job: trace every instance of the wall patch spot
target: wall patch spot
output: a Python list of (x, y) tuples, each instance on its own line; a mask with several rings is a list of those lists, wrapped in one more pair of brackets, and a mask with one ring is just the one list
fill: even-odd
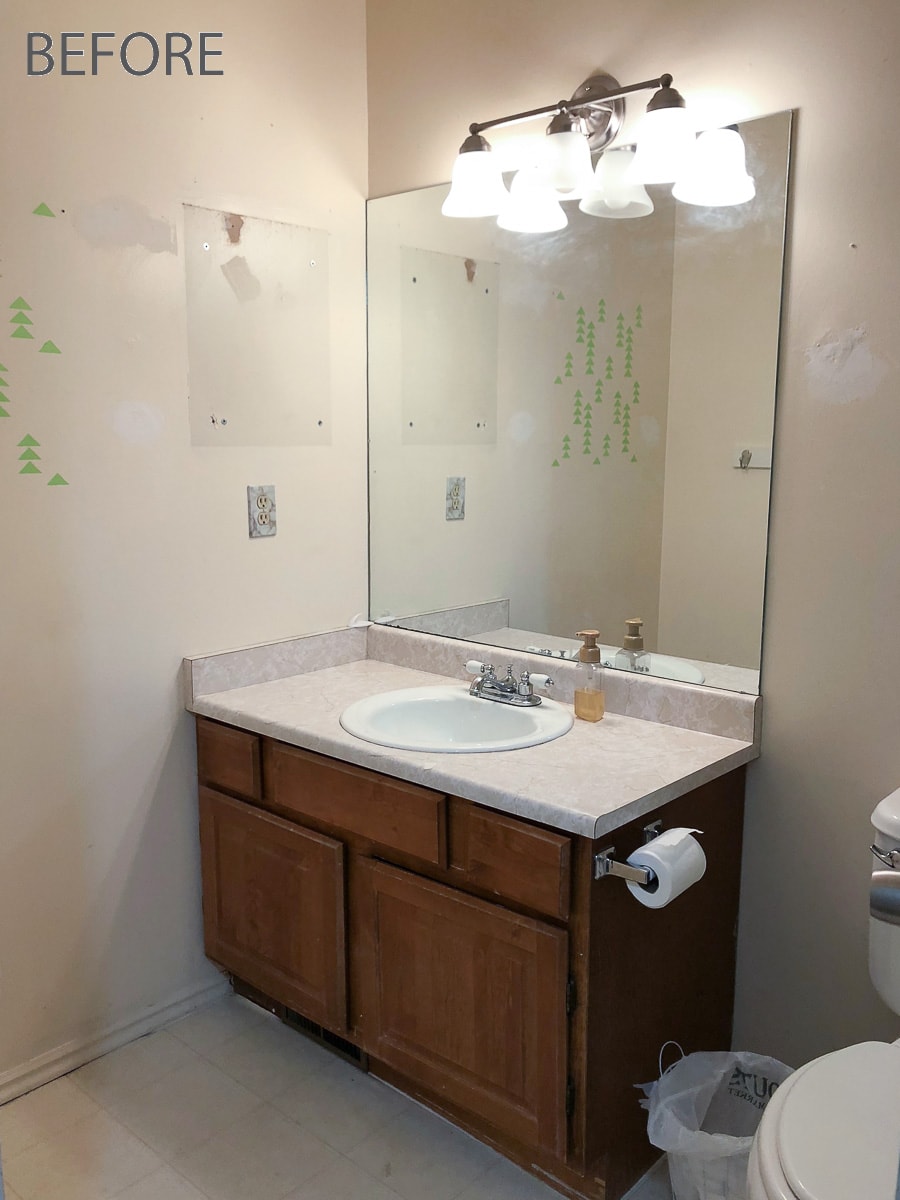
[(73, 216), (73, 225), (78, 234), (92, 245), (102, 248), (119, 248), (140, 246), (154, 253), (176, 253), (176, 238), (174, 229), (167, 221), (151, 217), (142, 207), (126, 199), (109, 199), (78, 209)]
[(807, 380), (811, 393), (818, 399), (829, 403), (844, 404), (872, 397), (887, 372), (886, 364), (874, 356), (866, 344), (868, 330), (862, 326), (836, 334), (830, 331), (826, 333), (805, 351)]
[(244, 223), (244, 218), (238, 214), (230, 213), (223, 213), (224, 223), (229, 242), (233, 245), (239, 244), (241, 239), (241, 233)]
[(56, 215), (46, 204), (42, 202), (33, 211), (33, 215), (55, 218)]

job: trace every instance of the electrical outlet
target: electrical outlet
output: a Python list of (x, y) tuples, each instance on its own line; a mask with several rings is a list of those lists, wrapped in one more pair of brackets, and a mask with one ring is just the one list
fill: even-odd
[(446, 487), (446, 520), (461, 520), (465, 518), (465, 477), (448, 477)]
[(274, 485), (247, 486), (249, 534), (251, 538), (274, 536), (277, 532), (275, 498), (275, 490)]

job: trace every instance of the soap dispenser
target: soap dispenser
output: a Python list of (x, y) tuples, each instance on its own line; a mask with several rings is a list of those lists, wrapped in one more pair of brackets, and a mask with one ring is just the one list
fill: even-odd
[(626, 620), (626, 634), (622, 648), (617, 651), (614, 662), (615, 668), (644, 673), (650, 673), (650, 655), (644, 648), (644, 641), (641, 633), (642, 619), (635, 618)]
[(595, 723), (603, 718), (605, 709), (605, 698), (602, 686), (600, 663), (600, 648), (595, 644), (600, 631), (594, 630), (579, 631), (577, 636), (583, 639), (583, 644), (578, 653), (578, 665), (574, 696), (574, 708), (576, 717)]

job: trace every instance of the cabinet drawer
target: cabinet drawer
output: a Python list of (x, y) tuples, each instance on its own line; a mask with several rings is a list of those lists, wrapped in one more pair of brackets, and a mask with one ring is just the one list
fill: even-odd
[(571, 841), (567, 836), (529, 825), (512, 817), (453, 798), (449, 815), (450, 828), (449, 853), (451, 870), (460, 873), (468, 883), (545, 914), (565, 920), (569, 914)]
[(386, 777), (292, 747), (266, 742), (267, 800), (281, 809), (320, 821), (341, 830), (346, 830), (375, 844), (444, 868), (447, 864), (446, 831), (446, 797), (442, 794)]
[(197, 740), (198, 774), (200, 783), (258, 801), (261, 797), (261, 769), (260, 740), (258, 736), (197, 717)]

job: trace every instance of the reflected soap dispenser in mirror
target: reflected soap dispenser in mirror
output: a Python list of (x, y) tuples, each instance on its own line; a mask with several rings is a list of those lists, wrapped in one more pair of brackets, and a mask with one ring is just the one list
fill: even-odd
[(623, 647), (617, 651), (614, 661), (615, 668), (634, 672), (649, 673), (651, 664), (649, 653), (644, 648), (644, 641), (641, 631), (643, 623), (642, 619), (637, 618), (626, 620), (626, 634), (623, 641)]
[(600, 650), (596, 643), (600, 632), (596, 630), (579, 631), (577, 636), (583, 639), (583, 644), (578, 653), (578, 672), (574, 695), (574, 708), (576, 717), (595, 723), (603, 718), (605, 709), (605, 696), (602, 687), (600, 660)]

